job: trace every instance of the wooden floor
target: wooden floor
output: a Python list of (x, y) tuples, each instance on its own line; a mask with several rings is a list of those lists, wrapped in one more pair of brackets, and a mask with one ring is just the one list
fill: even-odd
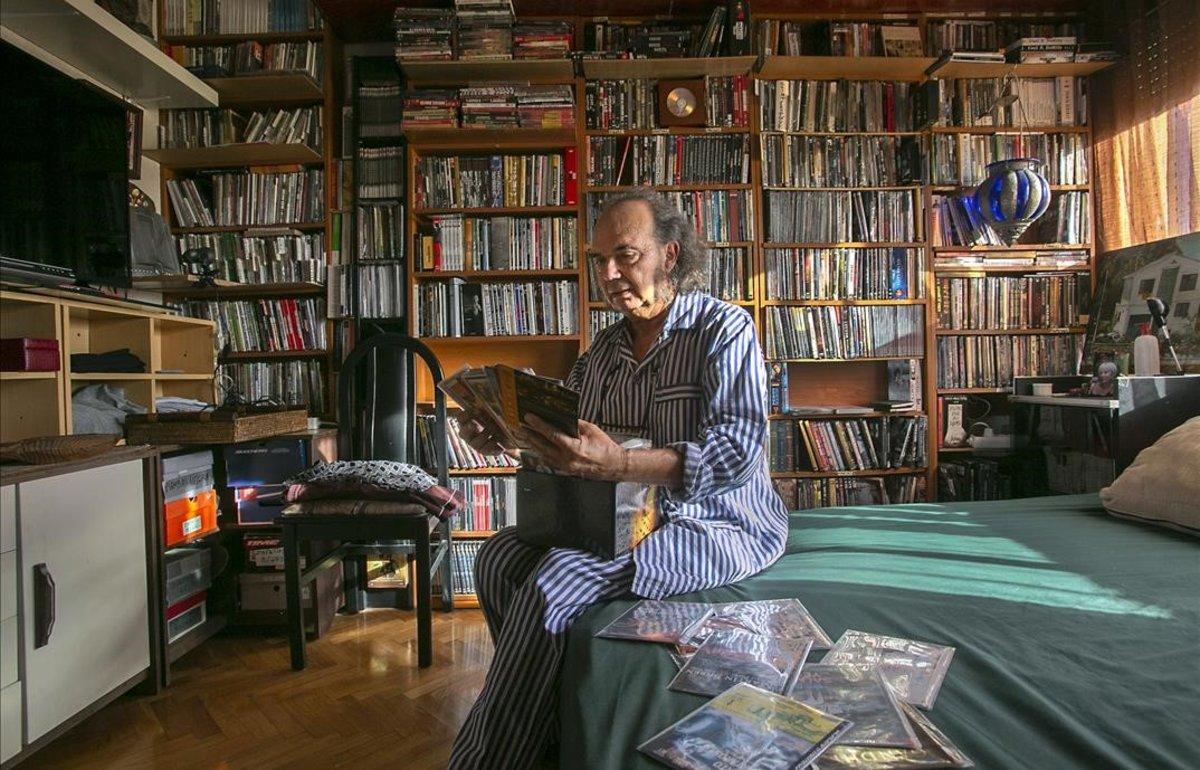
[(434, 665), (421, 671), (416, 665), (415, 623), (411, 613), (375, 609), (355, 616), (338, 616), (330, 633), (308, 646), (308, 668), (302, 672), (290, 671), (286, 638), (223, 636), (210, 640), (175, 665), (172, 685), (154, 697), (123, 697), (22, 764), (21, 768), (316, 768), (351, 766), (358, 768), (444, 768), (451, 741), (480, 688), (493, 649), (480, 611), (463, 609), (448, 615), (434, 611)]

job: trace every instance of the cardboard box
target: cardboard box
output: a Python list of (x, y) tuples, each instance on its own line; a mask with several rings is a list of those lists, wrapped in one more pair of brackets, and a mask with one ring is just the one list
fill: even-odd
[(517, 486), (517, 533), (522, 540), (534, 545), (577, 548), (590, 551), (611, 560), (631, 550), (659, 525), (656, 487), (636, 483), (598, 481), (545, 473), (521, 468), (515, 473)]

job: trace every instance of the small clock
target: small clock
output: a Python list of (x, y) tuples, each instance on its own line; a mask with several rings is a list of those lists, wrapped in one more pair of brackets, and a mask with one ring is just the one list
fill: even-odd
[(659, 124), (664, 127), (677, 126), (703, 126), (706, 122), (705, 85), (703, 79), (690, 79), (688, 80), (663, 80), (658, 82), (658, 110)]

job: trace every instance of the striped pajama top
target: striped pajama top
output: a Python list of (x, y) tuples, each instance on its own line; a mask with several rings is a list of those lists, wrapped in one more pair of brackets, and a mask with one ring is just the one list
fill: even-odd
[(573, 367), (567, 384), (581, 393), (580, 417), (611, 432), (631, 433), (650, 439), (655, 448), (671, 447), (683, 454), (683, 483), (680, 489), (660, 490), (661, 513), (666, 522), (634, 549), (635, 574), (632, 591), (641, 597), (656, 598), (728, 584), (760, 572), (782, 555), (787, 537), (788, 511), (770, 482), (765, 455), (767, 401), (764, 362), (750, 314), (700, 292), (679, 294), (671, 304), (661, 334), (640, 364), (633, 356), (629, 323), (624, 319), (602, 331)]

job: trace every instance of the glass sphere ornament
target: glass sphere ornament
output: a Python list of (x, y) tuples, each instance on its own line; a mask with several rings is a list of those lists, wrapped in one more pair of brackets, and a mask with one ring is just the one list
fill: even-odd
[(1013, 245), (1031, 224), (1047, 211), (1050, 200), (1049, 184), (1041, 171), (1042, 161), (1030, 158), (1021, 158), (995, 161), (987, 165), (988, 176), (976, 189), (973, 196), (974, 202), (981, 216), (1006, 245)]

